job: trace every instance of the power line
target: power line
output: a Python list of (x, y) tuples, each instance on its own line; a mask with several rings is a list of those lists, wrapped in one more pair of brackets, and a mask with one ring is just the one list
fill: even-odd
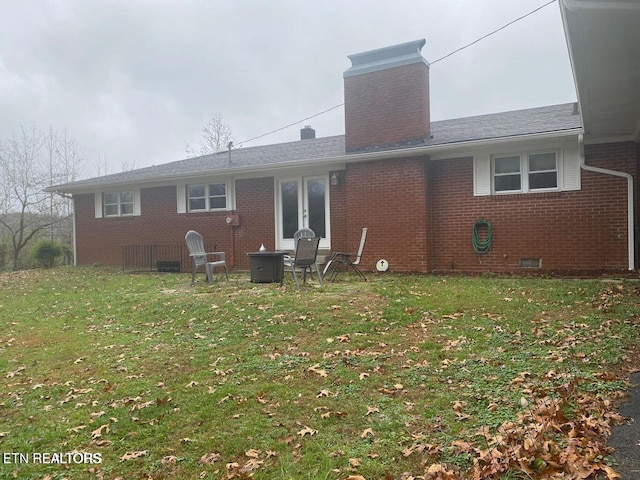
[(552, 0), (547, 3), (518, 18), (483, 36), (470, 43), (463, 46), (455, 50), (450, 53), (431, 62), (430, 61), (430, 66), (457, 53), (497, 33), (515, 23), (526, 18), (551, 4), (556, 2), (558, 0)]
[(264, 137), (283, 130), (319, 116), (329, 112), (344, 105), (344, 101), (343, 103), (336, 105), (318, 113), (295, 122), (268, 132), (249, 139), (239, 143), (242, 144)]
[[(486, 34), (479, 38), (443, 56), (429, 63), (429, 65), (432, 65), (470, 47), (516, 23), (536, 13), (546, 7), (557, 1), (558, 0), (550, 0), (549, 2), (507, 23), (495, 30)], [(297, 121), (243, 141), (238, 143), (241, 145), (270, 135), (302, 123), (339, 108), (346, 104), (343, 102), (339, 104), (315, 114)]]

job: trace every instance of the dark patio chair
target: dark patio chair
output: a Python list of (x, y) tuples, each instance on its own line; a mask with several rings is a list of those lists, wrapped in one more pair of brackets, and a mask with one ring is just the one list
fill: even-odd
[[(294, 233), (294, 245), (297, 244), (298, 238), (313, 238), (316, 236), (313, 230), (309, 228), (301, 228)], [(285, 268), (290, 268), (292, 259), (291, 255), (285, 255), (283, 258)]]
[(312, 238), (299, 238), (296, 243), (296, 248), (294, 257), (290, 259), (290, 265), (292, 273), (297, 289), (301, 288), (300, 287), (298, 279), (297, 270), (301, 270), (303, 275), (303, 283), (306, 283), (306, 275), (308, 269), (311, 273), (313, 268), (316, 271), (320, 285), (323, 286), (322, 276), (316, 261), (317, 254), (320, 237), (316, 237)]
[[(209, 284), (213, 283), (213, 273), (215, 268), (220, 267), (224, 267), (226, 278), (228, 282), (228, 274), (225, 255), (225, 252), (205, 252), (204, 244), (202, 236), (197, 231), (189, 230), (185, 236), (185, 241), (186, 241), (190, 256), (193, 261), (193, 266), (192, 283), (194, 283), (197, 269), (201, 266), (205, 267), (206, 278)], [(212, 261), (208, 261), (209, 256), (217, 257), (217, 260)]]
[(334, 281), (342, 270), (350, 268), (357, 273), (362, 280), (366, 281), (367, 279), (358, 267), (363, 253), (367, 235), (367, 229), (366, 227), (362, 229), (361, 239), (357, 253), (334, 252), (325, 266), (323, 273), (323, 278), (332, 269), (330, 281)]

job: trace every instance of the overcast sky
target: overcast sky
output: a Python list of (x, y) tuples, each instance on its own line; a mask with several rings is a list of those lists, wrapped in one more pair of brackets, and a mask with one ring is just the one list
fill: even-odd
[[(0, 7), (0, 139), (5, 139), (23, 125), (66, 130), (75, 138), (86, 161), (83, 177), (94, 176), (98, 162), (108, 161), (110, 174), (120, 171), (123, 165), (142, 167), (186, 158), (185, 145), (198, 146), (203, 125), (214, 115), (221, 115), (237, 140), (248, 146), (298, 140), (301, 126), (311, 124), (320, 136), (344, 134), (344, 112), (341, 108), (252, 142), (244, 141), (311, 116), (343, 102), (343, 72), (351, 66), (347, 55), (423, 38), (427, 40), (421, 54), (431, 62), (541, 6), (549, 0), (41, 0), (3, 1)], [(433, 121), (575, 101), (575, 91), (558, 4), (554, 3), (478, 43), (430, 67), (431, 116)]]

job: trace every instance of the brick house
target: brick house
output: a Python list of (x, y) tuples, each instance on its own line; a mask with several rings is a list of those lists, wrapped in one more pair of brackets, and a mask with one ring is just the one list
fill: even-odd
[[(231, 268), (249, 269), (248, 253), (263, 244), (270, 249), (293, 249), (293, 231), (307, 225), (321, 237), (321, 250), (354, 250), (365, 225), (369, 233), (362, 263), (365, 270), (373, 270), (378, 259), (387, 259), (391, 271), (402, 272), (528, 272), (609, 272), (633, 270), (638, 266), (633, 226), (638, 224), (640, 73), (638, 21), (640, 10), (628, 2), (562, 0), (561, 8), (579, 102), (443, 121), (429, 120), (429, 64), (421, 55), (424, 39), (349, 56), (352, 66), (344, 73), (345, 135), (317, 139), (311, 127), (302, 128), (300, 141), (234, 150), (62, 185), (49, 189), (73, 195), (75, 211), (75, 264), (123, 265), (126, 248), (152, 245), (158, 248), (183, 246), (185, 232), (193, 228), (204, 236), (209, 248), (226, 251)], [(184, 249), (167, 249), (153, 261), (177, 261), (183, 271), (191, 267)], [(472, 243), (474, 228), (481, 240), (487, 240), (487, 223), (492, 227), (491, 251), (479, 254)], [(625, 68), (613, 68), (624, 60)]]

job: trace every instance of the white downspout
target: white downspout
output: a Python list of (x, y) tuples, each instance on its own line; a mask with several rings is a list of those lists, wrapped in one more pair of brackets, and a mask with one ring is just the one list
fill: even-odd
[(580, 167), (587, 171), (620, 177), (627, 179), (628, 189), (627, 187), (628, 215), (628, 270), (634, 270), (635, 251), (634, 226), (633, 182), (633, 178), (631, 174), (624, 172), (617, 171), (586, 165), (584, 151), (584, 141), (583, 134), (579, 134), (578, 138), (580, 162)]
[(77, 236), (76, 219), (76, 215), (75, 198), (72, 197), (73, 207), (73, 214), (72, 212), (73, 218), (73, 224), (72, 222), (73, 228), (73, 266), (76, 267), (78, 266), (77, 261)]

